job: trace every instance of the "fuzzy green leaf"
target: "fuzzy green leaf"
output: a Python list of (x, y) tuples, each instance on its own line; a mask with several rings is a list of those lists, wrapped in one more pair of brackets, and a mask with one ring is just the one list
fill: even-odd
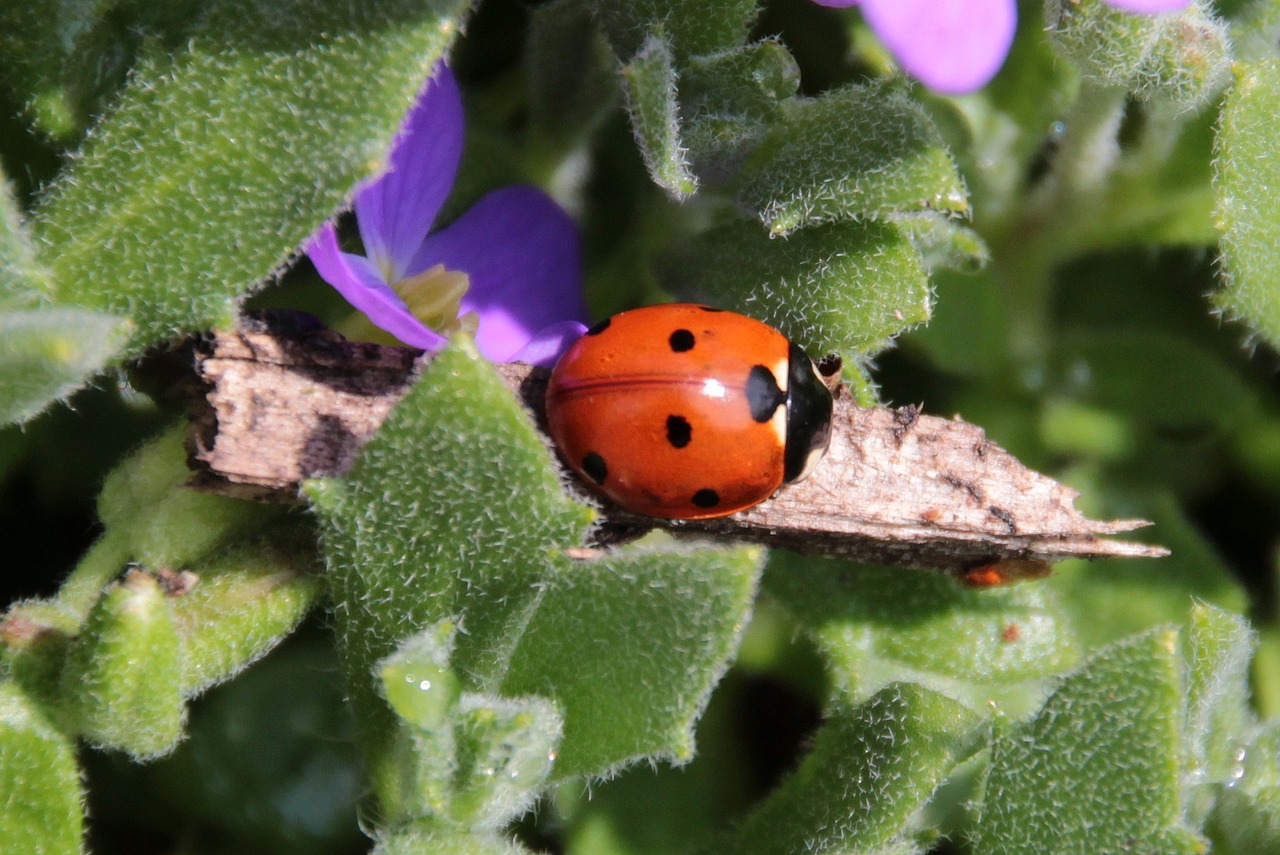
[(194, 586), (188, 591), (173, 594), (171, 602), (174, 623), (182, 648), (182, 690), (185, 697), (193, 697), (213, 685), (226, 680), (269, 651), (296, 627), (321, 596), (320, 564), (311, 527), (284, 522), (261, 534), (245, 537), (188, 568)]
[(166, 596), (153, 576), (135, 570), (121, 583), (110, 586), (90, 613), (70, 652), (68, 663), (62, 674), (61, 701), (67, 707), (78, 731), (96, 745), (120, 749), (142, 760), (157, 757), (172, 751), (181, 737), (186, 711), (182, 696), (182, 668), (179, 641)]
[(1241, 758), (1246, 755), (1246, 744), (1255, 725), (1254, 715), (1249, 705), (1249, 670), (1257, 639), (1244, 618), (1213, 607), (1197, 603), (1192, 609), (1185, 654), (1187, 662), (1186, 722), (1188, 742), (1185, 778), (1192, 792), (1188, 793), (1188, 818), (1195, 827), (1203, 824), (1213, 800), (1213, 793), (1206, 791), (1205, 784), (1236, 785), (1242, 773)]
[(774, 125), (740, 191), (741, 201), (776, 235), (784, 235), (802, 227), (843, 220), (881, 219), (927, 211), (961, 214), (969, 210), (965, 187), (939, 133), (923, 108), (904, 93), (884, 87), (849, 86), (818, 98), (792, 103), (786, 120)]
[(134, 328), (127, 320), (94, 310), (71, 308), (45, 308), (0, 312), (0, 423), (25, 422), (36, 416), (54, 401), (67, 397), (112, 361)]
[(1182, 694), (1176, 654), (1178, 641), (1173, 630), (1159, 629), (1106, 648), (1078, 672), (1067, 678), (1032, 721), (1014, 727), (995, 742), (976, 832), (975, 850), (987, 853), (1150, 851), (1191, 855), (1205, 851), (1203, 841), (1181, 826), (1180, 737)]
[(1241, 749), (1241, 760), (1233, 770), (1234, 778), (1228, 785), (1219, 788), (1215, 810), (1208, 827), (1215, 844), (1213, 852), (1225, 855), (1250, 855), (1280, 851), (1280, 720), (1271, 720), (1257, 732), (1252, 742)]
[(0, 791), (5, 795), (0, 801), (0, 837), (6, 849), (31, 855), (74, 855), (83, 851), (81, 845), (83, 819), (81, 785), (74, 744), (67, 736), (57, 730), (14, 684), (0, 681)]
[(355, 183), (379, 169), (399, 120), (451, 38), (465, 4), (457, 0), (390, 0), (354, 5), (336, 0), (261, 4), (239, 0), (214, 3), (197, 32), (177, 56), (153, 56), (136, 69), (118, 102), (36, 214), (39, 254), (51, 271), (55, 301), (129, 317), (138, 325), (127, 353), (182, 332), (230, 323), (235, 301), (285, 262), (301, 241), (340, 205)]
[(467, 689), (491, 691), (540, 595), (539, 588), (553, 571), (550, 549), (579, 544), (592, 512), (567, 498), (544, 442), (514, 397), (469, 341), (461, 340), (436, 357), (363, 452), (347, 478), (311, 482), (307, 488), (320, 519), (336, 628), (355, 707), (373, 757), (380, 795), (393, 798), (397, 785), (385, 763), (386, 734), (393, 729), (389, 711), (370, 683), (375, 663), (409, 637), (442, 620), (459, 620), (461, 630), (451, 663)]
[(1079, 663), (1080, 648), (1069, 622), (1063, 619), (1057, 598), (1043, 586), (1030, 585), (979, 591), (964, 587), (944, 575), (856, 565), (841, 561), (774, 553), (764, 586), (812, 632), (836, 689), (851, 703), (860, 703), (892, 682), (907, 679), (967, 703), (972, 709), (998, 709), (1003, 715), (1024, 716), (1037, 709), (1044, 697), (1043, 681)]
[(799, 69), (795, 59), (780, 42), (767, 40), (709, 56), (694, 58), (682, 71), (679, 94), (682, 114), (686, 117), (684, 138), (695, 173), (705, 180), (724, 181), (731, 177), (782, 113), (782, 103), (796, 94), (800, 81)]
[(815, 735), (813, 747), (796, 772), (746, 818), (737, 831), (713, 851), (741, 853), (830, 852), (906, 853), (924, 851), (935, 834), (911, 821), (958, 762), (978, 748), (985, 733), (981, 717), (960, 703), (913, 684), (890, 685), (853, 709), (837, 709)]
[(463, 695), (457, 708), (455, 769), (453, 775), (452, 818), (472, 828), (497, 828), (529, 809), (540, 794), (540, 789), (552, 771), (562, 733), (563, 721), (555, 705), (541, 698), (507, 699), (475, 694)]
[(415, 730), (430, 731), (443, 729), (461, 698), (461, 688), (457, 677), (450, 668), (450, 661), (454, 648), (458, 628), (456, 623), (445, 619), (408, 639), (392, 654), (378, 664), (378, 674), (384, 696), (397, 715)]
[(1280, 218), (1274, 217), (1271, 187), (1280, 186), (1280, 164), (1274, 156), (1274, 118), (1280, 114), (1280, 61), (1273, 58), (1239, 66), (1236, 81), (1224, 104), (1218, 138), (1215, 185), (1225, 285), (1215, 298), (1217, 303), (1230, 317), (1242, 319), (1274, 346), (1280, 346)]
[(127, 538), (134, 548), (133, 559), (153, 566), (187, 564), (204, 555), (230, 531), (242, 529), (247, 522), (262, 518), (263, 506), (252, 502), (232, 500), (188, 489), (185, 485), (191, 475), (184, 445), (185, 425), (177, 425), (144, 446), (120, 463), (107, 477), (97, 501), (98, 516), (106, 528)]
[(758, 0), (591, 0), (620, 59), (626, 62), (643, 49), (642, 45), (655, 28), (660, 27), (668, 32), (673, 54), (681, 64), (688, 57), (732, 49), (740, 45), (745, 39), (758, 7)]
[(605, 774), (623, 764), (647, 757), (687, 762), (693, 754), (693, 725), (734, 652), (751, 610), (761, 557), (759, 549), (638, 548), (594, 560), (561, 562), (561, 572), (551, 579), (513, 654), (501, 688), (505, 695), (538, 695), (554, 700), (565, 714), (564, 737), (554, 775), (558, 778)]
[(1050, 0), (1045, 12), (1051, 40), (1057, 50), (1077, 64), (1086, 80), (1102, 86), (1124, 88), (1140, 98), (1159, 98), (1187, 107), (1204, 101), (1227, 81), (1231, 58), (1226, 25), (1215, 17), (1208, 2), (1196, 0), (1185, 10), (1176, 14), (1142, 15), (1121, 10), (1098, 0)]
[(649, 37), (631, 61), (622, 68), (627, 107), (634, 136), (652, 180), (674, 198), (683, 199), (696, 192), (698, 182), (691, 169), (683, 142), (678, 100), (677, 77), (670, 46), (663, 33), (659, 31)]
[(665, 272), (672, 289), (718, 306), (737, 310), (772, 323), (816, 357), (833, 351), (848, 358), (880, 351), (898, 332), (929, 319), (932, 293), (920, 256), (909, 240), (893, 226), (880, 223), (835, 223), (803, 229), (785, 238), (770, 238), (756, 223), (743, 221), (715, 228), (699, 236), (692, 248)]
[(526, 810), (533, 803), (551, 770), (562, 731), (562, 720), (554, 705), (541, 698), (511, 699), (460, 691), (459, 681), (448, 665), (457, 635), (457, 624), (443, 620), (411, 638), (378, 665), (378, 676), (387, 700), (401, 720), (400, 773), (414, 780), (405, 784), (412, 802), (405, 806), (409, 818), (435, 818), (463, 828), (495, 829)]

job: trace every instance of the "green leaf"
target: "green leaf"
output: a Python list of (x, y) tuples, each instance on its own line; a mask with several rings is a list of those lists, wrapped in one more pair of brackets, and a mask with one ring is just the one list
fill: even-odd
[(553, 0), (530, 9), (529, 31), (523, 54), (531, 122), (542, 136), (562, 145), (570, 144), (594, 131), (606, 118), (617, 100), (618, 86), (614, 59), (597, 21), (586, 4), (577, 0)]
[(693, 725), (734, 653), (751, 611), (761, 556), (758, 548), (636, 548), (603, 557), (579, 561), (561, 559), (560, 572), (551, 579), (512, 656), (501, 687), (505, 695), (535, 695), (553, 699), (564, 713), (564, 737), (554, 773), (557, 780), (577, 775), (603, 776), (622, 765), (643, 758), (662, 758), (684, 764), (693, 754)]
[(1081, 649), (1069, 620), (1064, 619), (1056, 596), (1042, 584), (987, 590), (972, 590), (941, 574), (873, 567), (779, 552), (773, 554), (764, 587), (811, 632), (826, 662), (830, 679), (846, 703), (860, 703), (892, 682), (908, 680), (962, 701), (975, 710), (997, 710), (1004, 716), (1024, 717), (1038, 708), (1045, 694), (1044, 681), (1077, 664)]
[(579, 544), (592, 512), (567, 498), (543, 440), (511, 393), (468, 341), (460, 340), (437, 357), (364, 450), (347, 478), (310, 482), (306, 487), (320, 519), (336, 628), (355, 707), (373, 758), (375, 779), (386, 797), (394, 791), (391, 770), (383, 767), (390, 713), (370, 682), (375, 663), (413, 634), (444, 619), (460, 621), (461, 633), (451, 664), (467, 689), (492, 690), (552, 568), (550, 549)]
[(924, 851), (937, 833), (917, 826), (913, 819), (958, 762), (978, 748), (985, 731), (981, 717), (957, 702), (913, 684), (888, 686), (857, 707), (833, 711), (814, 738), (813, 749), (793, 775), (746, 818), (739, 828), (713, 851), (738, 853), (843, 852), (903, 853)]
[(1209, 832), (1214, 842), (1214, 852), (1226, 855), (1253, 855), (1259, 853), (1280, 851), (1280, 720), (1272, 720), (1258, 730), (1253, 740), (1241, 749), (1242, 761), (1234, 769), (1235, 779), (1219, 789), (1214, 813), (1210, 819)]
[(497, 828), (528, 810), (540, 794), (540, 789), (551, 773), (562, 733), (563, 721), (555, 704), (540, 698), (507, 699), (475, 694), (465, 694), (458, 705), (455, 729), (456, 747), (451, 814), (455, 820), (474, 828)]
[(670, 46), (663, 32), (659, 30), (650, 36), (631, 60), (622, 69), (627, 108), (636, 142), (652, 180), (675, 199), (683, 199), (696, 192), (698, 182), (691, 169), (684, 146), (677, 97), (677, 79)]
[(766, 40), (708, 56), (694, 58), (682, 70), (679, 95), (682, 115), (686, 117), (684, 139), (696, 174), (708, 181), (724, 181), (733, 176), (773, 123), (782, 116), (782, 103), (796, 94), (800, 83), (799, 67), (790, 52), (778, 41)]
[(695, 55), (714, 53), (735, 48), (743, 42), (757, 13), (758, 0), (590, 0), (601, 20), (619, 58), (625, 63), (643, 49), (642, 44), (656, 28), (661, 27), (668, 33), (673, 56), (681, 63)]
[(1032, 721), (1016, 726), (996, 740), (976, 828), (974, 850), (986, 853), (1153, 851), (1163, 853), (1202, 853), (1205, 844), (1181, 825), (1180, 738), (1182, 695), (1177, 658), (1177, 633), (1160, 628), (1104, 649), (1078, 672), (1067, 678)]
[(73, 742), (54, 727), (14, 684), (0, 680), (0, 791), (6, 795), (0, 802), (0, 838), (11, 851), (39, 855), (75, 855), (82, 852), (82, 786)]
[(297, 521), (280, 523), (263, 533), (246, 537), (186, 568), (191, 577), (178, 576), (179, 586), (190, 578), (193, 588), (175, 594), (170, 601), (174, 624), (182, 649), (182, 692), (188, 699), (231, 677), (272, 649), (297, 626), (321, 596), (320, 562), (312, 528)]
[(756, 157), (740, 193), (741, 202), (763, 221), (772, 234), (785, 235), (802, 227), (843, 220), (880, 219), (927, 211), (961, 214), (969, 211), (965, 187), (938, 132), (922, 107), (902, 92), (885, 87), (849, 86), (809, 100), (791, 102), (787, 119), (775, 125)]
[(459, 681), (448, 665), (459, 627), (446, 619), (410, 638), (378, 665), (378, 676), (387, 700), (401, 720), (400, 768), (406, 799), (403, 818), (416, 819), (434, 818), (452, 825), (475, 829), (495, 829), (529, 808), (550, 773), (562, 731), (562, 719), (554, 704), (540, 698), (504, 698), (460, 691)]
[(664, 273), (674, 290), (723, 308), (735, 309), (775, 325), (816, 357), (832, 352), (842, 353), (847, 359), (876, 352), (907, 327), (928, 320), (933, 295), (919, 255), (909, 240), (893, 226), (879, 223), (839, 223), (807, 228), (784, 238), (770, 238), (755, 222), (741, 221), (706, 231)]
[(1280, 220), (1273, 215), (1274, 202), (1269, 189), (1280, 185), (1280, 163), (1272, 156), (1274, 119), (1280, 112), (1280, 60), (1272, 58), (1238, 66), (1235, 87), (1227, 94), (1218, 135), (1215, 186), (1225, 284), (1214, 300), (1231, 318), (1242, 319), (1273, 346), (1280, 347)]
[(1106, 87), (1122, 87), (1142, 98), (1158, 98), (1188, 107), (1207, 100), (1228, 78), (1231, 56), (1226, 24), (1215, 17), (1208, 3), (1197, 0), (1181, 13), (1153, 15), (1134, 14), (1111, 6), (1099, 0), (1051, 0), (1046, 9), (1050, 38), (1058, 52), (1076, 62), (1085, 80)]
[(1213, 803), (1214, 794), (1207, 785), (1236, 786), (1242, 773), (1241, 759), (1246, 755), (1246, 744), (1255, 726), (1255, 717), (1249, 704), (1249, 667), (1257, 644), (1255, 635), (1244, 618), (1198, 602), (1192, 607), (1190, 627), (1186, 639), (1187, 682), (1186, 703), (1187, 752), (1185, 777), (1189, 788), (1186, 813), (1193, 827), (1201, 827)]
[(29, 421), (56, 400), (65, 399), (94, 375), (102, 371), (124, 345), (134, 328), (130, 321), (98, 311), (72, 308), (46, 308), (0, 312), (0, 424)]
[(52, 189), (36, 217), (38, 252), (52, 273), (55, 301), (129, 317), (137, 324), (127, 352), (134, 355), (156, 341), (185, 332), (230, 323), (236, 299), (285, 263), (298, 246), (343, 200), (356, 182), (378, 171), (399, 120), (455, 32), (462, 0), (390, 0), (354, 5), (334, 0), (317, 4), (298, 0), (266, 6), (244, 0), (215, 2), (197, 32), (176, 56), (151, 56), (136, 69), (113, 112), (96, 128), (83, 152)]
[(153, 576), (134, 570), (123, 581), (108, 588), (91, 612), (71, 649), (62, 677), (61, 706), (67, 710), (79, 733), (96, 745), (120, 749), (140, 759), (150, 759), (171, 752), (182, 735), (186, 711), (182, 695), (182, 667), (179, 641), (166, 596)]
[(36, 260), (33, 247), (20, 208), (2, 171), (0, 171), (0, 307), (7, 308), (17, 304), (32, 304), (48, 289), (47, 273)]

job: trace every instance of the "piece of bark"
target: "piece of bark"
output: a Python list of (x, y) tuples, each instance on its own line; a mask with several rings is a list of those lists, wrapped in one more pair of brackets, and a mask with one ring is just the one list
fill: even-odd
[[(1155, 557), (1168, 554), (1163, 548), (1103, 538), (1149, 524), (1142, 520), (1090, 521), (1072, 507), (1077, 492), (1027, 468), (966, 421), (921, 415), (916, 408), (860, 408), (845, 397), (836, 400), (830, 451), (807, 480), (789, 486), (760, 505), (726, 518), (703, 521), (666, 521), (629, 513), (598, 499), (603, 511), (599, 540), (656, 527), (754, 541), (770, 545), (876, 563), (947, 570), (975, 585), (993, 584), (1047, 574), (1050, 562), (1066, 558)], [(298, 485), (304, 478), (341, 474), (427, 364), (417, 350), (352, 343), (327, 330), (278, 329), (260, 323), (235, 332), (214, 334), (197, 346), (197, 372), (204, 392), (197, 399), (188, 442), (195, 488), (257, 500), (298, 500)], [(497, 370), (542, 426), (546, 371), (519, 364), (503, 364)]]

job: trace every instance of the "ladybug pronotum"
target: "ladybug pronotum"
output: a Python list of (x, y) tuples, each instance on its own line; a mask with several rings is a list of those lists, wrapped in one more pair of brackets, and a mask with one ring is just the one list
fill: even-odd
[(746, 316), (693, 304), (670, 304), (626, 311), (596, 325), (566, 351), (554, 367), (547, 387), (546, 408), (550, 433), (563, 458), (592, 488), (631, 512), (673, 519), (703, 519), (729, 515), (764, 501), (783, 484), (804, 478), (828, 448), (833, 397), (808, 356), (778, 330)]

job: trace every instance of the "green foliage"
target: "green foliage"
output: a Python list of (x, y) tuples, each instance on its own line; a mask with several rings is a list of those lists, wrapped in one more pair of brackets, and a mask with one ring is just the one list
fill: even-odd
[[(1274, 154), (1280, 2), (1192, 0), (1185, 11), (1147, 18), (1098, 0), (1020, 1), (1018, 32), (1004, 69), (984, 90), (950, 99), (904, 79), (860, 11), (752, 0), (488, 0), (29, 2), (0, 8), (0, 228), (0, 417), (0, 527), (6, 532), (0, 654), (0, 850), (129, 852), (140, 836), (175, 852), (349, 853), (368, 835), (376, 853), (927, 852), (1131, 851), (1256, 853), (1280, 850), (1280, 725), (1258, 717), (1280, 709), (1274, 556), (1280, 543), (1280, 411), (1274, 379), (1280, 324)], [(1161, 561), (1064, 562), (1052, 578), (1001, 590), (969, 590), (942, 576), (667, 534), (624, 544), (631, 532), (598, 520), (512, 392), (463, 335), (433, 359), (347, 474), (306, 484), (310, 513), (192, 492), (180, 426), (151, 439), (186, 372), (172, 339), (233, 323), (241, 303), (274, 279), (283, 286), (252, 300), (329, 312), (338, 300), (297, 257), (300, 243), (381, 168), (404, 110), (440, 57), (450, 56), (470, 120), (463, 171), (443, 221), (502, 182), (541, 183), (581, 225), (587, 303), (601, 314), (678, 295), (771, 321), (816, 356), (838, 351), (853, 398), (961, 414), (1029, 464), (1075, 487), (1089, 516), (1154, 519), (1137, 537), (1173, 550)], [(325, 616), (298, 626), (322, 599)]]
[(601, 19), (617, 54), (623, 61), (628, 61), (639, 51), (651, 32), (659, 25), (670, 32), (674, 55), (681, 59), (694, 55), (709, 54), (737, 47), (744, 39), (756, 13), (756, 0), (714, 0), (710, 3), (697, 0), (592, 0), (592, 5)]
[(17, 603), (5, 615), (13, 636), (3, 653), (16, 679), (67, 731), (145, 759), (166, 754), (181, 740), (187, 699), (230, 677), (273, 647), (301, 621), (320, 593), (312, 536), (276, 514), (264, 513), (251, 503), (195, 493), (183, 487), (188, 477), (180, 432), (170, 431), (141, 449), (107, 477), (99, 501), (99, 516), (107, 531), (87, 552), (55, 598)]
[(1184, 12), (1148, 17), (1130, 14), (1097, 0), (1049, 0), (1046, 16), (1050, 24), (1050, 36), (1056, 48), (1077, 64), (1086, 80), (1102, 86), (1123, 88), (1144, 99), (1159, 98), (1187, 107), (1205, 100), (1225, 83), (1231, 61), (1226, 25), (1214, 16), (1208, 2), (1194, 0)]
[(9, 848), (34, 855), (70, 855), (81, 852), (82, 822), (81, 784), (72, 742), (46, 719), (13, 683), (0, 681), (0, 786), (7, 796), (0, 804), (0, 836)]
[(135, 324), (126, 353), (133, 355), (169, 337), (232, 321), (235, 301), (279, 267), (310, 232), (341, 203), (353, 184), (377, 169), (403, 111), (446, 46), (463, 4), (394, 0), (352, 7), (343, 3), (258, 4), (227, 0), (209, 5), (184, 48), (174, 53), (148, 53), (73, 165), (51, 190), (34, 215), (37, 252), (51, 274), (47, 297), (59, 304), (97, 310), (130, 319)]
[(920, 852), (937, 833), (913, 826), (912, 819), (955, 764), (981, 745), (981, 718), (958, 702), (915, 685), (889, 685), (856, 708), (831, 711), (802, 766), (770, 798), (757, 808), (719, 851), (749, 853), (808, 852)]
[(1280, 227), (1272, 213), (1267, 188), (1275, 185), (1280, 167), (1267, 152), (1271, 136), (1272, 120), (1280, 106), (1280, 60), (1273, 58), (1242, 64), (1236, 71), (1237, 78), (1224, 106), (1218, 138), (1218, 158), (1214, 184), (1220, 221), (1225, 285), (1216, 300), (1228, 315), (1245, 320), (1274, 346), (1280, 342), (1280, 281), (1277, 277), (1277, 255), (1280, 251)]
[(834, 690), (848, 702), (861, 702), (908, 674), (913, 682), (966, 702), (972, 709), (998, 708), (1002, 715), (1022, 716), (1036, 709), (1044, 698), (1044, 681), (1074, 666), (1080, 659), (1079, 642), (1056, 597), (1042, 586), (1020, 586), (1007, 590), (973, 591), (945, 577), (776, 553), (764, 586), (811, 631), (827, 665)]
[(844, 220), (875, 219), (934, 210), (958, 215), (968, 211), (964, 186), (946, 149), (922, 108), (900, 91), (879, 87), (851, 87), (791, 105), (786, 120), (772, 128), (740, 192), (744, 204), (761, 219), (772, 235), (787, 235), (801, 227)]
[(629, 112), (637, 143), (653, 180), (676, 199), (683, 199), (697, 190), (697, 180), (690, 170), (682, 139), (675, 71), (669, 43), (663, 32), (657, 31), (649, 37), (622, 71)]
[(36, 416), (53, 401), (67, 397), (81, 386), (87, 378), (101, 371), (126, 342), (133, 328), (128, 321), (97, 311), (74, 308), (39, 309), (0, 311), (0, 401), (0, 423), (25, 422)]
[(563, 560), (515, 648), (501, 686), (505, 693), (545, 695), (558, 703), (565, 713), (565, 733), (555, 771), (557, 777), (606, 775), (620, 765), (654, 757), (685, 764), (694, 754), (693, 725), (736, 648), (751, 609), (760, 560), (758, 549), (632, 548), (609, 557), (577, 562)]
[(976, 849), (990, 853), (1022, 853), (1032, 851), (1120, 851), (1124, 846), (1169, 853), (1202, 851), (1203, 844), (1180, 824), (1178, 731), (1181, 696), (1176, 657), (1176, 635), (1170, 630), (1155, 630), (1101, 651), (1080, 671), (1065, 680), (1034, 719), (996, 738), (977, 825)]
[(154, 576), (134, 571), (124, 581), (109, 587), (89, 614), (70, 651), (70, 657), (62, 673), (61, 696), (68, 698), (74, 729), (97, 745), (118, 747), (142, 759), (169, 753), (181, 737), (185, 710), (181, 700), (182, 670), (178, 638), (164, 594)]
[(401, 720), (401, 752), (412, 771), (412, 780), (406, 783), (416, 801), (413, 818), (434, 819), (463, 829), (494, 828), (527, 809), (551, 770), (562, 731), (562, 719), (554, 704), (539, 698), (510, 699), (458, 691), (458, 680), (448, 668), (457, 626), (446, 620), (407, 640), (393, 655), (379, 663), (378, 670), (387, 701)]
[(932, 294), (919, 254), (903, 234), (893, 226), (876, 223), (835, 223), (804, 229), (784, 240), (771, 239), (753, 222), (740, 221), (708, 230), (699, 237), (667, 274), (673, 289), (712, 304), (742, 311), (770, 322), (806, 348), (814, 358), (826, 353), (868, 353), (880, 350), (898, 333), (929, 318)]

